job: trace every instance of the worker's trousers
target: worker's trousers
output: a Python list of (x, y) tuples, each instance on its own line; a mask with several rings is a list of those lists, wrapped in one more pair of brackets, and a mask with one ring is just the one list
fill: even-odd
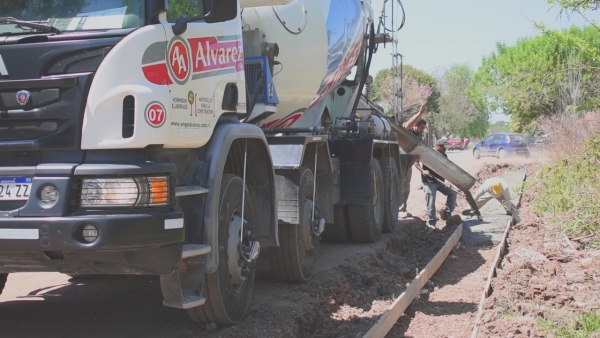
[(457, 194), (456, 192), (440, 183), (433, 183), (423, 182), (423, 188), (425, 195), (427, 206), (427, 211), (428, 221), (430, 225), (434, 226), (437, 220), (436, 211), (436, 194), (438, 191), (443, 194), (447, 196), (445, 211), (451, 212), (454, 210), (456, 202)]

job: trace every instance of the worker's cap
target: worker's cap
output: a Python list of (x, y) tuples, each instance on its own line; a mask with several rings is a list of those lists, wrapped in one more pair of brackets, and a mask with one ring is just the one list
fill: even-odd
[(446, 147), (446, 141), (442, 139), (440, 139), (436, 141), (436, 146), (441, 146)]
[(499, 180), (492, 183), (492, 190), (494, 194), (498, 195), (502, 194), (503, 188), (502, 189), (502, 184)]

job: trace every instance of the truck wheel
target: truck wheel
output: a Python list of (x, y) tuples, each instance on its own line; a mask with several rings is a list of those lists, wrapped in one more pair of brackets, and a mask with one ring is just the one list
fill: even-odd
[(390, 233), (395, 230), (398, 218), (399, 207), (399, 203), (402, 193), (402, 189), (400, 186), (401, 182), (395, 162), (392, 158), (387, 157), (385, 158), (377, 158), (381, 168), (382, 173), (385, 199), (384, 197), (384, 213), (382, 229), (382, 233)]
[(341, 243), (345, 243), (350, 241), (352, 237), (350, 231), (348, 221), (347, 211), (347, 207), (343, 205), (333, 205), (334, 219), (334, 224), (326, 224), (325, 229), (321, 236), (324, 241)]
[(378, 239), (381, 233), (382, 229), (384, 210), (384, 186), (381, 168), (378, 161), (374, 159), (371, 162), (370, 177), (365, 179), (371, 179), (371, 191), (369, 195), (370, 204), (366, 205), (352, 205), (348, 206), (348, 211), (350, 228), (353, 240), (359, 243), (373, 243)]
[[(219, 259), (217, 271), (207, 275), (203, 287), (202, 294), (206, 299), (205, 304), (188, 310), (191, 319), (198, 322), (208, 323), (212, 322), (224, 325), (231, 325), (240, 321), (246, 313), (250, 303), (253, 289), (255, 273), (255, 262), (247, 263), (240, 252), (240, 236), (242, 201), (242, 193), (245, 189), (244, 219), (251, 227), (256, 221), (252, 201), (249, 195), (248, 190), (244, 188), (242, 179), (232, 174), (223, 174), (219, 198), (218, 229), (218, 243), (212, 247), (218, 249)], [(243, 245), (249, 247), (255, 238), (250, 228), (244, 227)]]
[(475, 159), (479, 159), (481, 158), (481, 154), (479, 150), (477, 149), (476, 148), (473, 152), (473, 155)]
[(5, 286), (7, 280), (8, 274), (6, 273), (4, 274), (0, 274), (0, 294), (2, 294), (2, 292)]
[(280, 246), (269, 248), (271, 266), (277, 279), (286, 282), (304, 282), (309, 280), (313, 275), (315, 269), (320, 240), (315, 233), (313, 218), (313, 189), (314, 177), (312, 172), (308, 168), (300, 167), (299, 172), (300, 176), (298, 194), (298, 202), (300, 206), (299, 224), (285, 224), (279, 225), (279, 236)]

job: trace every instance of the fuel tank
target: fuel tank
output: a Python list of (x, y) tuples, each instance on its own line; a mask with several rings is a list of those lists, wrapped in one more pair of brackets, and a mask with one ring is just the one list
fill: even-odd
[(302, 115), (304, 111), (316, 105), (325, 96), (337, 87), (351, 72), (363, 48), (363, 38), (368, 22), (373, 20), (373, 12), (369, 2), (357, 0), (293, 0), (290, 4), (278, 6), (265, 6), (244, 8), (242, 18), (244, 31), (258, 29), (264, 33), (264, 41), (271, 43), (277, 43), (279, 47), (279, 55), (275, 60), (282, 64), (274, 67), (274, 84), (280, 101), (276, 113), (263, 122), (266, 127), (284, 128), (292, 126)]

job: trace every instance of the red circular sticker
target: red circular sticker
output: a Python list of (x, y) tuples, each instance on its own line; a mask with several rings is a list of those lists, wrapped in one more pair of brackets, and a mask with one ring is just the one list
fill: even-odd
[(164, 107), (161, 103), (157, 102), (153, 102), (148, 105), (146, 109), (145, 116), (147, 123), (151, 126), (155, 128), (161, 127), (165, 123), (166, 119), (166, 111)]
[(174, 40), (170, 46), (169, 53), (168, 66), (171, 74), (174, 78), (175, 81), (179, 83), (187, 81), (188, 77), (190, 73), (190, 64), (189, 53), (187, 45), (184, 41), (178, 40)]

